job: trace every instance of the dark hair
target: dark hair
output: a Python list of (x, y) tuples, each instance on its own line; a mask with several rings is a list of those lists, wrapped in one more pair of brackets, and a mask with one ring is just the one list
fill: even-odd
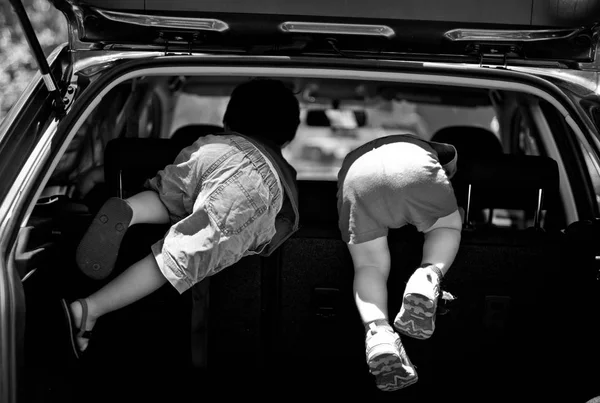
[(295, 95), (283, 82), (278, 80), (261, 78), (252, 80), (238, 85), (232, 92), (223, 120), (224, 125), (228, 126), (230, 130), (252, 137), (261, 137), (281, 147), (286, 143), (294, 139), (300, 120), (299, 116), (300, 112), (299, 103)]

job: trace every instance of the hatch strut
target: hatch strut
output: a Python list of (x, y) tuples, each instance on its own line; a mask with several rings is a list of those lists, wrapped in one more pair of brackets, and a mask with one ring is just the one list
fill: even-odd
[(57, 82), (51, 71), (45, 56), (31, 24), (21, 0), (9, 0), (20, 21), (27, 40), (35, 58), (43, 79), (44, 83), (50, 94), (54, 95), (56, 106), (60, 111), (64, 111), (65, 106), (58, 88)]

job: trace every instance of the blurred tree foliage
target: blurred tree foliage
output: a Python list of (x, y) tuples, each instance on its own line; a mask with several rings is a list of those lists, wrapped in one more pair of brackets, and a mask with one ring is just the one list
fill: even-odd
[[(11, 106), (15, 103), (22, 92), (28, 84), (37, 70), (37, 65), (24, 35), (17, 17), (11, 5), (8, 0), (0, 0), (0, 122), (4, 118)], [(30, 20), (45, 54), (49, 55), (58, 45), (67, 41), (67, 25), (65, 17), (50, 4), (49, 0), (21, 0), (25, 6)]]

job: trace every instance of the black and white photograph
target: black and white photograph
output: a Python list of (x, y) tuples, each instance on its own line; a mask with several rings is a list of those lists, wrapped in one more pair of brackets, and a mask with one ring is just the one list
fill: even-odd
[(600, 0), (0, 0), (0, 403), (91, 403), (275, 401), (282, 402), (513, 403), (600, 403)]

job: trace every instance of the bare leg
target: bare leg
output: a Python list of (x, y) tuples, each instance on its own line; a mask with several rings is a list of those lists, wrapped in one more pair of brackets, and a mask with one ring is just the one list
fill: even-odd
[(439, 268), (443, 276), (447, 272), (454, 260), (458, 251), (460, 243), (462, 223), (459, 211), (458, 210), (447, 216), (438, 219), (435, 224), (424, 232), (424, 239), (422, 263), (429, 263), (433, 264)]
[(418, 339), (426, 339), (432, 336), (435, 329), (435, 320), (438, 300), (440, 293), (439, 283), (453, 262), (458, 251), (461, 238), (461, 219), (460, 214), (457, 210), (451, 214), (436, 221), (433, 226), (424, 231), (424, 239), (422, 263), (422, 267), (418, 268), (411, 276), (405, 287), (402, 306), (394, 321), (395, 328), (402, 333)]
[(354, 284), (355, 302), (365, 328), (365, 351), (367, 364), (372, 374), (376, 379), (376, 385), (380, 390), (389, 391), (397, 390), (417, 382), (418, 377), (415, 369), (401, 344), (400, 337), (392, 328), (389, 323), (387, 306), (387, 284), (390, 268), (390, 255), (386, 236), (365, 243), (348, 245), (352, 257), (355, 270)]
[[(390, 255), (386, 236), (365, 243), (348, 245), (353, 261), (355, 273), (354, 284), (355, 301), (362, 319), (366, 324), (377, 319), (388, 319), (387, 306), (387, 283), (390, 267)], [(421, 262), (435, 264), (444, 275), (453, 262), (460, 244), (462, 223), (459, 211), (453, 213), (437, 220), (435, 224), (424, 232), (423, 258)]]
[(387, 237), (381, 237), (374, 240), (359, 244), (349, 244), (348, 247), (353, 260), (355, 273), (354, 280), (354, 288), (355, 302), (360, 315), (364, 323), (368, 323), (378, 319), (383, 319), (388, 320), (387, 303), (387, 280), (389, 275), (390, 265), (390, 256), (387, 241)]
[[(121, 308), (138, 300), (158, 289), (167, 281), (160, 271), (153, 255), (151, 254), (131, 266), (120, 275), (95, 293), (86, 298), (88, 306), (88, 316), (85, 324), (81, 324), (82, 312), (82, 305), (76, 301), (70, 304), (70, 308), (74, 319), (77, 326), (84, 326), (86, 330), (91, 330), (99, 317), (105, 314)], [(125, 200), (131, 208), (132, 216), (129, 226), (142, 223), (151, 224), (164, 224), (170, 222), (169, 213), (155, 191), (143, 191)], [(78, 338), (77, 342), (81, 351), (87, 349), (88, 338)]]
[(153, 191), (143, 191), (125, 200), (133, 210), (133, 216), (129, 226), (140, 223), (157, 224), (164, 224), (169, 223), (169, 212), (161, 201), (157, 193)]
[[(119, 309), (137, 301), (142, 298), (155, 291), (166, 283), (166, 279), (161, 272), (153, 255), (151, 254), (134, 264), (117, 277), (93, 294), (86, 298), (88, 305), (88, 317), (85, 326), (85, 330), (91, 330), (99, 317), (105, 314)], [(75, 323), (79, 324), (81, 320), (82, 308), (79, 302), (73, 302), (70, 307), (74, 317)], [(88, 340), (80, 337), (77, 341), (81, 350), (84, 351), (87, 347)]]

